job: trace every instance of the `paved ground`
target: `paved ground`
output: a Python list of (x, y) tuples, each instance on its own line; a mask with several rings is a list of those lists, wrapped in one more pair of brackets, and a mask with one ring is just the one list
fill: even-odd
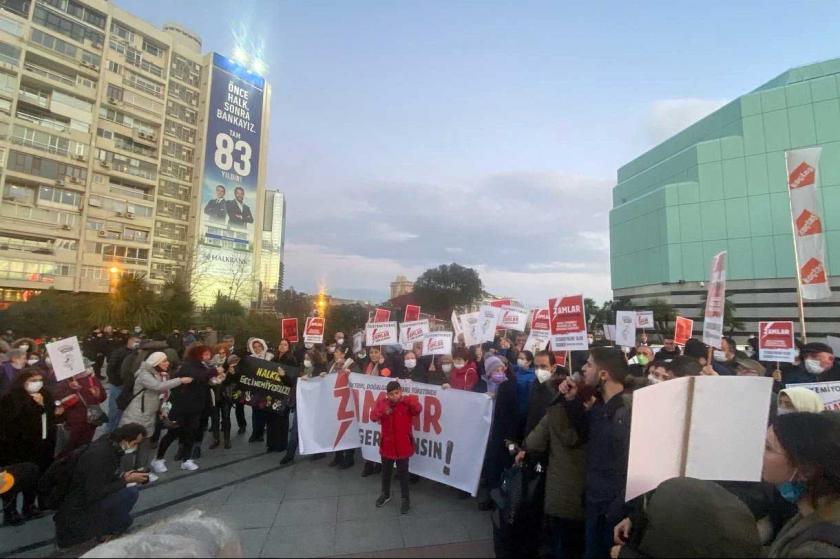
[[(278, 469), (280, 454), (266, 454), (259, 443), (247, 443), (247, 435), (235, 437), (233, 449), (209, 451), (205, 447), (198, 472), (181, 472), (170, 459), (171, 471), (143, 490), (135, 512), (135, 528), (162, 520), (191, 508), (203, 509), (226, 520), (238, 530), (246, 557), (302, 557), (306, 556), (493, 557), (489, 514), (478, 511), (475, 499), (463, 499), (451, 488), (424, 479), (412, 486), (412, 511), (407, 515), (399, 515), (399, 498), (379, 510), (373, 505), (379, 490), (379, 477), (360, 478), (360, 459), (354, 469), (339, 471), (328, 467), (329, 458), (313, 461), (307, 457), (299, 457), (291, 468)], [(0, 527), (0, 557), (41, 557), (55, 553), (53, 524), (50, 516), (15, 527)]]

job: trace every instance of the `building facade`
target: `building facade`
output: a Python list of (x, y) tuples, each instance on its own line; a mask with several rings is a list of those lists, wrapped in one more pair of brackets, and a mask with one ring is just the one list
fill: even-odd
[(283, 289), (283, 258), (285, 237), (286, 207), (284, 196), (281, 192), (268, 189), (265, 194), (263, 226), (261, 235), (262, 247), (262, 254), (260, 276), (260, 308), (269, 311), (274, 311), (278, 293)]
[(393, 282), (390, 283), (390, 299), (392, 299), (413, 292), (414, 283), (410, 281), (403, 275), (398, 275)]
[[(104, 0), (0, 0), (0, 184), (0, 305), (23, 300), (44, 289), (106, 293), (122, 275), (144, 276), (156, 289), (179, 274), (195, 283), (198, 266), (193, 257), (204, 242), (202, 202), (207, 202), (207, 143), (217, 141), (217, 135), (208, 138), (215, 115), (209, 113), (211, 86), (221, 64), (230, 73), (232, 62), (211, 53), (203, 55), (199, 36), (176, 24), (168, 24), (161, 30)], [(254, 231), (262, 230), (269, 88), (259, 77), (262, 107), (250, 110), (259, 120), (255, 128), (257, 137), (248, 193), (253, 202)], [(263, 244), (251, 238), (248, 283), (256, 284)], [(233, 153), (234, 167), (243, 163), (242, 150)], [(227, 286), (216, 285), (205, 298), (224, 292)], [(254, 298), (252, 288), (242, 290), (246, 297)]]
[(818, 145), (824, 147), (819, 171), (830, 280), (834, 293), (831, 299), (805, 303), (809, 340), (840, 333), (840, 144), (840, 58), (789, 70), (753, 91), (737, 99), (620, 168), (610, 216), (611, 269), (614, 298), (628, 297), (639, 306), (656, 297), (672, 303), (683, 316), (694, 318), (697, 334), (702, 328), (703, 304), (711, 259), (718, 252), (727, 250), (727, 293), (736, 310), (737, 319), (745, 324), (740, 334), (756, 333), (758, 320), (795, 320), (799, 331), (793, 242), (785, 162), (785, 150)]

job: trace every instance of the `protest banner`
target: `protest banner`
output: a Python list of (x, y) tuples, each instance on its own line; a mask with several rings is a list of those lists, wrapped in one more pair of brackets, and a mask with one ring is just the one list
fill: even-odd
[(819, 395), (822, 399), (826, 410), (836, 411), (840, 411), (840, 381), (832, 382), (810, 383), (795, 383), (786, 385), (786, 388), (800, 387), (810, 389)]
[(653, 311), (635, 311), (636, 323), (636, 327), (643, 330), (652, 329), (655, 327), (654, 320), (654, 315)]
[(531, 330), (550, 331), (550, 316), (548, 307), (541, 309), (534, 309), (531, 322)]
[(291, 343), (298, 343), (298, 318), (283, 318), (281, 322), (281, 338), (287, 340)]
[(523, 347), (523, 350), (527, 350), (535, 354), (540, 351), (544, 351), (548, 345), (551, 336), (549, 331), (545, 330), (534, 330), (532, 329)]
[(792, 321), (779, 321), (771, 322), (759, 321), (759, 355), (758, 359), (762, 361), (771, 361), (793, 363), (798, 353), (795, 343), (794, 334), (794, 327)]
[(418, 320), (416, 321), (400, 323), (399, 328), (400, 332), (399, 336), (399, 340), (404, 349), (410, 350), (415, 342), (422, 342), (424, 334), (430, 331), (429, 320)]
[(365, 331), (366, 340), (365, 343), (366, 347), (389, 345), (395, 345), (399, 343), (398, 334), (398, 323), (393, 321), (388, 322), (370, 322), (366, 324)]
[(560, 367), (567, 367), (567, 365), (570, 361), (569, 356), (569, 352), (562, 351), (564, 352), (553, 352), (555, 359), (555, 364)]
[(411, 322), (415, 321), (420, 320), (421, 307), (417, 305), (406, 305), (404, 312), (404, 322)]
[(716, 254), (712, 261), (708, 287), (703, 327), (703, 342), (711, 348), (721, 349), (721, 340), (723, 335), (725, 299), (726, 269), (726, 250)]
[(684, 346), (688, 340), (692, 338), (694, 321), (685, 317), (677, 316), (675, 322), (675, 332), (674, 336), (675, 344), (680, 346)]
[[(415, 451), (409, 462), (410, 472), (476, 495), (491, 423), (493, 403), (486, 395), (459, 390), (445, 390), (438, 386), (418, 383), (403, 386), (404, 394), (416, 396), (422, 407), (421, 414), (413, 419)], [(381, 426), (369, 418), (378, 400), (385, 398), (384, 388), (391, 379), (351, 373), (329, 375), (298, 384), (296, 398), (300, 447), (300, 454), (305, 455), (361, 447), (364, 459), (381, 463), (378, 446)]]
[(742, 481), (760, 482), (773, 381), (770, 377), (702, 376), (680, 378), (635, 390), (633, 400), (627, 481), (625, 497), (628, 501), (656, 488), (663, 481), (676, 477), (690, 477), (709, 480)]
[(488, 305), (498, 308), (500, 308), (513, 305), (514, 301), (511, 299), (496, 299), (490, 301)]
[(323, 343), (325, 324), (324, 318), (320, 317), (307, 317), (305, 322), (304, 333), (304, 343), (317, 344)]
[(483, 331), (481, 330), (480, 313), (478, 312), (472, 312), (458, 316), (458, 321), (462, 330), (465, 346), (469, 347), (483, 343), (484, 339)]
[(423, 337), (423, 344), (422, 355), (451, 355), (452, 351), (452, 332), (438, 331), (426, 332)]
[(372, 322), (377, 323), (388, 322), (390, 321), (391, 311), (386, 309), (376, 308), (374, 314)]
[(487, 341), (491, 342), (495, 340), (496, 328), (500, 318), (501, 311), (501, 307), (496, 307), (489, 305), (481, 305), (479, 312), (479, 331), (480, 343), (487, 342)]
[(604, 325), (604, 335), (606, 340), (614, 342), (616, 337), (616, 325)]
[(553, 351), (589, 350), (588, 336), (583, 301), (583, 295), (549, 299), (550, 328), (552, 335), (551, 343)]
[(233, 399), (257, 409), (269, 409), (276, 412), (284, 409), (288, 404), (292, 389), (299, 374), (300, 369), (249, 356), (239, 361), (236, 369), (239, 376), (238, 383), (233, 392)]
[(61, 381), (85, 371), (84, 360), (77, 337), (73, 336), (59, 340), (46, 344), (47, 352), (53, 368), (56, 381)]
[(528, 315), (527, 311), (519, 307), (507, 306), (502, 306), (497, 326), (502, 329), (508, 330), (512, 330), (520, 332), (524, 332), (528, 323)]
[(635, 347), (636, 343), (636, 313), (633, 311), (616, 311), (615, 340), (616, 345), (624, 347)]
[(353, 334), (353, 353), (357, 354), (361, 353), (363, 350), (365, 338), (365, 334), (362, 330)]

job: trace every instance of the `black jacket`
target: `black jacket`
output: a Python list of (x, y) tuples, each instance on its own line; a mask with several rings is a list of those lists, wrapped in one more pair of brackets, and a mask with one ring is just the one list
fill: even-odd
[(75, 545), (101, 535), (100, 529), (104, 524), (100, 507), (101, 501), (106, 497), (126, 487), (126, 483), (122, 480), (120, 464), (124, 452), (106, 436), (99, 439), (93, 443), (79, 456), (77, 464), (73, 472), (69, 491), (59, 507), (54, 517), (57, 543), (60, 547)]
[[(7, 392), (0, 400), (0, 464), (8, 464), (28, 462), (37, 464), (43, 472), (52, 461), (56, 440), (54, 401), (46, 389), (41, 389), (45, 407), (40, 406), (22, 389)], [(46, 438), (42, 438), (42, 416), (46, 413)]]
[(209, 216), (212, 221), (220, 222), (224, 223), (227, 216), (227, 200), (223, 199), (214, 199), (207, 202), (204, 209), (204, 213)]
[(490, 488), (498, 487), (501, 481), (501, 476), (505, 469), (512, 465), (513, 460), (504, 441), (515, 439), (519, 425), (518, 414), (518, 403), (516, 393), (516, 382), (511, 374), (508, 380), (500, 384), (497, 391), (484, 465), (484, 472)]
[(214, 368), (206, 366), (203, 362), (186, 359), (173, 377), (192, 377), (194, 382), (179, 386), (171, 391), (170, 400), (173, 404), (171, 415), (176, 418), (180, 416), (201, 414), (211, 406), (210, 386), (209, 381), (216, 373)]
[(555, 382), (551, 378), (542, 384), (537, 379), (531, 385), (529, 397), (529, 404), (524, 435), (527, 436), (541, 420), (545, 414), (548, 407), (554, 400), (558, 393)]
[(108, 363), (106, 373), (109, 383), (114, 386), (123, 386), (123, 379), (121, 373), (120, 373), (123, 362), (126, 358), (133, 350), (124, 345), (114, 350), (108, 357)]
[(253, 223), (254, 221), (251, 211), (248, 205), (243, 202), (242, 205), (242, 210), (240, 210), (236, 200), (227, 200), (226, 205), (229, 225), (242, 228), (248, 223)]

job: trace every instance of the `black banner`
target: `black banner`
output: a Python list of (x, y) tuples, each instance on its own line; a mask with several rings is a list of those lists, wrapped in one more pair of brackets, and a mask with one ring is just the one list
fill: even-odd
[(286, 408), (297, 378), (299, 374), (299, 368), (282, 365), (250, 356), (243, 359), (237, 364), (236, 369), (239, 376), (238, 384), (232, 398), (257, 409), (266, 409), (277, 412), (282, 411)]

